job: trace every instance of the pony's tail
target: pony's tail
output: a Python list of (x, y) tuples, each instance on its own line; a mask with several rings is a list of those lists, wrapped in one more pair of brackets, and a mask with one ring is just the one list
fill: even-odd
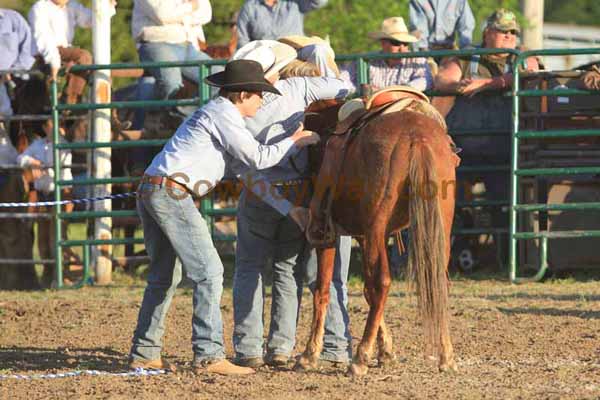
[(427, 351), (431, 355), (436, 354), (441, 342), (442, 335), (448, 331), (448, 292), (447, 261), (445, 253), (445, 234), (438, 193), (438, 183), (432, 151), (427, 143), (418, 140), (413, 142), (411, 146), (409, 168), (410, 191), (409, 196), (410, 236), (410, 246), (408, 268), (408, 274), (410, 285), (416, 290), (419, 309), (425, 330)]

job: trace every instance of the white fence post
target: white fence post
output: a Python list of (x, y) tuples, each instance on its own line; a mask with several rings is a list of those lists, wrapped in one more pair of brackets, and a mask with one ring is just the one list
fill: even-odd
[[(93, 16), (92, 32), (93, 36), (93, 54), (94, 64), (107, 64), (111, 63), (110, 24), (110, 0), (93, 0), (92, 4)], [(112, 278), (112, 245), (94, 246), (93, 259), (96, 282), (101, 285), (110, 283)], [(110, 109), (101, 109), (93, 111), (92, 137), (95, 142), (111, 142)], [(99, 70), (94, 73), (93, 88), (94, 103), (107, 103), (111, 101), (110, 70)], [(93, 149), (93, 161), (92, 165), (94, 178), (111, 178), (111, 148), (106, 148)], [(94, 239), (112, 239), (112, 218), (96, 218)], [(108, 196), (111, 192), (111, 184), (95, 185), (93, 192), (95, 196)], [(111, 200), (99, 202), (94, 202), (94, 211), (111, 211)]]

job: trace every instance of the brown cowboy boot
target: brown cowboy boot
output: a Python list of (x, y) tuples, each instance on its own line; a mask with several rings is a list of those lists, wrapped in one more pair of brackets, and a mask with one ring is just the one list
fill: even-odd
[(162, 359), (151, 360), (147, 360), (135, 358), (131, 358), (129, 362), (129, 369), (132, 370), (139, 369), (139, 368), (147, 370), (166, 370), (172, 372), (176, 372), (176, 367), (168, 362)]
[(195, 361), (193, 367), (195, 374), (210, 373), (214, 373), (222, 375), (245, 375), (254, 374), (255, 370), (248, 367), (244, 367), (236, 365), (225, 359), (214, 359), (216, 360)]

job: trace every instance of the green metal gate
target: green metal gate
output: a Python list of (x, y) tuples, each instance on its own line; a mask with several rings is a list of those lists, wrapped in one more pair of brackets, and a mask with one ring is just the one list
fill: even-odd
[[(531, 90), (520, 90), (519, 71), (515, 71), (513, 86), (513, 129), (511, 175), (509, 264), (509, 278), (511, 282), (537, 281), (542, 279), (548, 267), (548, 239), (563, 239), (589, 237), (600, 237), (600, 230), (562, 231), (544, 231), (536, 232), (518, 231), (518, 213), (535, 212), (543, 212), (559, 210), (600, 210), (599, 202), (559, 204), (519, 204), (519, 179), (523, 177), (550, 176), (585, 174), (595, 174), (600, 173), (600, 167), (546, 168), (519, 168), (519, 152), (521, 139), (532, 138), (568, 138), (588, 136), (600, 136), (600, 129), (581, 129), (536, 131), (520, 129), (520, 97), (587, 95), (597, 94), (597, 92), (573, 89)], [(536, 273), (530, 277), (517, 277), (518, 262), (517, 245), (518, 240), (533, 240), (539, 240), (539, 265)], [(517, 60), (521, 62), (532, 56), (550, 56), (596, 54), (600, 54), (600, 48), (588, 49), (561, 49), (528, 51), (520, 53)]]

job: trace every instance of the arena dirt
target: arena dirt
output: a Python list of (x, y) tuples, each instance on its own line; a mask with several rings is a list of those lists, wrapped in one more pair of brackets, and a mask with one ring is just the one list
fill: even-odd
[[(180, 290), (174, 300), (168, 320), (164, 354), (179, 366), (179, 372), (163, 376), (134, 378), (94, 376), (26, 381), (0, 380), (0, 399), (94, 398), (109, 399), (218, 399), (396, 399), (400, 398), (463, 399), (600, 399), (600, 285), (596, 282), (561, 281), (514, 286), (502, 281), (464, 281), (452, 283), (452, 332), (459, 368), (459, 373), (440, 374), (433, 363), (423, 357), (422, 338), (413, 298), (406, 296), (404, 283), (395, 283), (387, 304), (386, 318), (393, 334), (398, 362), (389, 368), (371, 368), (366, 378), (354, 379), (346, 376), (344, 369), (327, 366), (313, 373), (297, 373), (289, 369), (261, 368), (256, 375), (234, 378), (210, 375), (196, 376), (190, 372), (191, 299), (189, 290)], [(78, 290), (21, 293), (0, 291), (0, 374), (30, 374), (64, 372), (83, 368), (122, 373), (126, 368), (127, 353), (144, 289), (138, 287), (86, 288)], [(350, 307), (352, 328), (355, 345), (362, 334), (366, 312), (366, 305), (359, 286), (351, 288)], [(310, 296), (305, 293), (296, 351), (302, 348), (310, 321)], [(231, 355), (232, 311), (230, 290), (226, 290), (222, 308), (225, 320), (227, 351)]]

